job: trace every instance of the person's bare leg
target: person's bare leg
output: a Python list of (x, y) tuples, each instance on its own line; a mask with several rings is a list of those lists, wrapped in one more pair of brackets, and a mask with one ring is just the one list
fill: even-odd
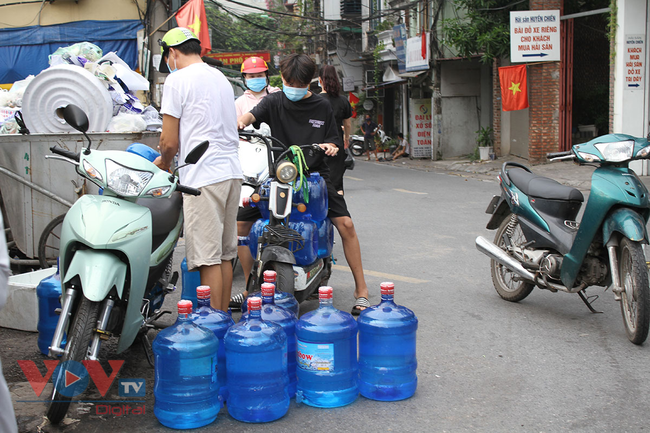
[[(340, 217), (332, 218), (332, 222), (337, 229), (341, 237), (345, 256), (354, 278), (355, 285), (354, 298), (362, 297), (369, 298), (369, 294), (363, 271), (362, 261), (359, 240), (352, 219), (347, 217)], [(360, 307), (360, 310), (365, 309)]]
[(211, 306), (216, 309), (226, 311), (228, 304), (222, 305), (222, 301), (224, 289), (222, 270), (221, 264), (206, 266), (201, 266), (199, 269), (201, 280), (201, 284), (209, 286), (211, 289)]
[[(245, 298), (248, 293), (246, 290), (248, 280), (253, 266), (254, 260), (251, 254), (250, 250), (248, 246), (238, 246), (238, 256), (240, 264), (241, 264), (245, 279), (245, 284), (243, 294)], [(247, 221), (238, 221), (237, 226), (238, 236), (248, 236), (252, 227), (253, 222)]]
[(223, 307), (222, 310), (227, 312), (232, 291), (233, 273), (232, 261), (228, 260), (229, 261), (222, 261), (221, 266), (222, 283), (221, 306)]

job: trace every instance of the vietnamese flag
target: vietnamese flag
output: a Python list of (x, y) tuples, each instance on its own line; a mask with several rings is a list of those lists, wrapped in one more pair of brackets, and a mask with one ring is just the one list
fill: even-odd
[(359, 98), (351, 92), (349, 94), (349, 102), (352, 108), (352, 118), (356, 118), (357, 117), (356, 106), (359, 101)]
[(211, 51), (211, 43), (205, 9), (203, 0), (191, 0), (178, 10), (175, 17), (177, 22), (180, 27), (185, 27), (191, 30), (199, 38), (202, 49), (201, 52), (201, 57)]
[(529, 107), (527, 93), (527, 85), (526, 64), (515, 66), (499, 67), (499, 75), (501, 88), (502, 104), (503, 111), (512, 111), (524, 109)]

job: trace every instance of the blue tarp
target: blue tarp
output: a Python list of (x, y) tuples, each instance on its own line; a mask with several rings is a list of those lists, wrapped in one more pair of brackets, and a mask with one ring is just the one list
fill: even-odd
[(139, 20), (122, 20), (118, 21), (81, 21), (49, 26), (35, 26), (19, 28), (0, 29), (0, 83), (11, 83), (25, 78), (29, 75), (36, 75), (49, 66), (49, 56), (60, 47), (64, 47), (80, 42), (90, 42), (98, 46), (103, 50), (104, 54), (113, 51), (133, 69), (137, 69), (137, 31), (144, 28)]

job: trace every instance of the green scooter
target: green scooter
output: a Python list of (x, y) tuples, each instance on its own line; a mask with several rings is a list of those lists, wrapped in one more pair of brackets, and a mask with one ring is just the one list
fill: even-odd
[[(68, 211), (62, 224), (59, 262), (62, 287), (61, 312), (49, 351), (51, 356), (61, 356), (60, 368), (53, 378), (54, 387), (47, 411), (47, 417), (54, 424), (64, 419), (72, 398), (79, 393), (74, 384), (68, 385), (68, 372), (80, 376), (74, 369), (80, 362), (97, 361), (101, 342), (113, 336), (118, 337), (117, 354), (130, 347), (140, 333), (147, 345), (146, 332), (159, 317), (168, 312), (161, 309), (165, 295), (173, 291), (178, 275), (172, 272), (172, 255), (183, 225), (181, 192), (199, 196), (200, 190), (180, 185), (176, 175), (161, 170), (148, 160), (139, 155), (123, 151), (90, 150), (91, 141), (87, 134), (88, 122), (86, 114), (77, 106), (69, 105), (62, 110), (63, 119), (88, 139), (88, 146), (78, 153), (56, 147), (50, 148), (55, 155), (47, 157), (74, 164), (78, 173), (104, 190), (102, 195), (83, 195)], [(209, 146), (206, 140), (188, 154), (184, 164), (195, 164)], [(64, 332), (67, 336), (66, 347), (61, 347)]]
[(647, 338), (650, 320), (650, 290), (648, 284), (648, 271), (642, 245), (649, 243), (646, 227), (650, 213), (650, 203), (646, 187), (628, 166), (629, 161), (650, 158), (650, 146), (647, 139), (621, 134), (609, 134), (572, 147), (571, 151), (548, 154), (550, 160), (570, 159), (582, 164), (591, 164), (597, 167), (592, 176), (590, 195), (580, 223), (576, 219), (585, 199), (580, 191), (547, 178), (533, 174), (526, 166), (512, 162), (504, 163), (498, 178), (502, 194), (494, 196), (486, 212), (493, 215), (486, 228), (497, 230), (493, 243), (480, 236), (476, 240), (477, 249), (491, 258), (492, 281), (498, 294), (505, 300), (517, 302), (527, 297), (535, 287), (556, 292), (577, 293), (592, 312), (596, 312), (591, 304), (598, 296), (586, 296), (586, 289), (591, 286), (611, 287), (615, 300), (620, 302), (626, 333), (631, 343), (642, 344)]

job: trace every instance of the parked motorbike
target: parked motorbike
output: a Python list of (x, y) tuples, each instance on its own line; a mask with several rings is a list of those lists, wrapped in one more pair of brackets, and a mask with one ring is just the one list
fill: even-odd
[[(169, 311), (161, 311), (165, 295), (173, 291), (178, 275), (172, 272), (172, 254), (183, 225), (181, 192), (198, 196), (201, 191), (178, 184), (176, 173), (170, 175), (143, 157), (129, 152), (91, 150), (91, 141), (87, 134), (88, 118), (80, 108), (69, 104), (63, 111), (64, 120), (88, 138), (88, 146), (78, 153), (56, 147), (49, 149), (56, 155), (47, 157), (74, 164), (79, 174), (103, 189), (102, 195), (87, 194), (78, 199), (66, 214), (61, 231), (59, 263), (63, 293), (61, 311), (49, 352), (50, 356), (60, 356), (65, 370), (56, 375), (46, 415), (52, 423), (59, 423), (67, 412), (74, 390), (74, 384), (66, 386), (68, 361), (98, 360), (101, 342), (112, 336), (118, 337), (117, 354), (130, 347), (138, 335), (143, 336), (143, 342), (148, 345), (147, 356), (152, 356), (145, 332), (153, 326), (152, 322)], [(190, 152), (185, 160), (185, 164), (195, 164), (209, 146), (207, 140)], [(68, 342), (63, 349), (60, 345), (65, 332)]]
[[(260, 290), (264, 270), (273, 270), (277, 273), (276, 288), (281, 291), (293, 294), (299, 303), (304, 301), (322, 285), (326, 285), (331, 274), (331, 251), (333, 243), (333, 230), (329, 220), (323, 222), (330, 225), (330, 231), (324, 230), (319, 233), (318, 243), (326, 245), (329, 252), (326, 257), (317, 257), (313, 262), (305, 264), (297, 263), (296, 256), (301, 249), (313, 247), (305, 244), (312, 240), (304, 239), (301, 234), (292, 227), (293, 216), (306, 211), (305, 203), (294, 203), (293, 182), (301, 175), (300, 171), (307, 167), (316, 165), (325, 155), (324, 151), (317, 145), (292, 146), (293, 150), (274, 137), (240, 131), (240, 137), (251, 140), (260, 140), (265, 143), (268, 172), (268, 180), (260, 183), (257, 192), (244, 199), (244, 206), (255, 206), (268, 209), (268, 223), (264, 225), (255, 247), (250, 249), (254, 257), (254, 265), (248, 280), (247, 291), (251, 293)], [(296, 158), (296, 147), (305, 155), (304, 166)], [(326, 196), (320, 198), (324, 200), (326, 210), (327, 188), (320, 192)], [(254, 224), (253, 229), (262, 223), (263, 219)], [(240, 238), (240, 245), (246, 245), (246, 241)], [(310, 174), (303, 171), (304, 176)]]
[(571, 151), (549, 154), (548, 159), (555, 160), (573, 159), (580, 164), (590, 164), (597, 167), (592, 176), (590, 193), (580, 223), (576, 219), (584, 200), (583, 194), (576, 189), (535, 174), (525, 166), (514, 162), (505, 162), (498, 177), (502, 194), (493, 198), (485, 212), (493, 214), (486, 228), (497, 231), (493, 243), (480, 236), (476, 240), (477, 248), (491, 258), (492, 281), (498, 294), (507, 301), (518, 302), (527, 297), (535, 287), (556, 292), (577, 293), (592, 312), (596, 312), (591, 304), (598, 296), (586, 296), (586, 289), (591, 286), (611, 287), (615, 300), (620, 302), (626, 334), (632, 343), (641, 344), (647, 339), (650, 317), (650, 296), (648, 284), (648, 271), (642, 245), (649, 243), (646, 226), (650, 213), (650, 203), (646, 187), (628, 166), (629, 161), (649, 158), (650, 150), (648, 140), (623, 134), (610, 134), (573, 146)]
[[(364, 135), (351, 135), (350, 137), (349, 146), (353, 155), (356, 156), (360, 156), (364, 154)], [(379, 124), (375, 131), (379, 139), (379, 146), (386, 149), (387, 143), (391, 141), (390, 137), (386, 135), (381, 124)], [(393, 148), (387, 150), (391, 152), (395, 150)]]

